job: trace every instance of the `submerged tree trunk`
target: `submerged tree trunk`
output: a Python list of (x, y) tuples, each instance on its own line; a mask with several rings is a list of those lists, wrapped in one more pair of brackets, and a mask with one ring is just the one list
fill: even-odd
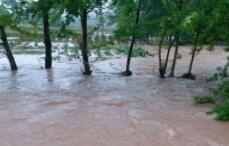
[[(127, 59), (126, 70), (123, 74), (123, 75), (127, 76), (131, 76), (132, 74), (131, 70), (130, 69), (130, 65), (133, 49), (136, 38), (136, 35), (134, 34), (132, 38), (129, 50)], [(139, 18), (140, 16), (141, 6), (142, 0), (139, 0), (138, 5), (136, 17), (135, 24), (136, 26), (139, 22)]]
[(163, 69), (164, 71), (164, 75), (165, 75), (167, 68), (170, 54), (171, 50), (172, 47), (175, 41), (177, 36), (175, 35), (174, 39), (170, 42), (168, 48), (166, 57), (165, 64)]
[(2, 43), (2, 44), (4, 48), (8, 59), (10, 64), (11, 70), (16, 70), (18, 69), (13, 55), (9, 45), (7, 37), (4, 26), (0, 26), (1, 35)]
[(43, 15), (43, 22), (44, 36), (45, 52), (45, 68), (47, 69), (51, 69), (52, 67), (52, 45), (50, 36), (49, 23), (49, 18), (48, 13), (47, 13)]
[(158, 56), (159, 62), (159, 69), (160, 77), (163, 78), (164, 78), (164, 73), (162, 59), (162, 54), (161, 56), (162, 52), (162, 48), (164, 39), (163, 35), (160, 39), (159, 46)]
[(165, 38), (161, 38), (159, 46), (159, 69), (160, 77), (163, 78), (164, 78), (166, 73), (167, 67), (168, 62), (171, 50), (172, 47), (175, 41), (176, 35), (175, 36), (175, 37), (172, 41), (170, 38), (169, 45), (167, 51), (166, 58), (164, 64), (162, 61), (162, 54), (161, 56), (162, 50), (162, 46), (164, 39)]
[(81, 47), (81, 51), (83, 59), (83, 61), (84, 69), (85, 69), (83, 73), (85, 75), (91, 75), (92, 71), (91, 71), (89, 62), (88, 53), (88, 47), (87, 49), (88, 44), (87, 31), (87, 11), (85, 8), (83, 11), (82, 9), (81, 20), (82, 32)]
[(200, 34), (200, 30), (199, 28), (196, 34), (194, 45), (194, 47), (192, 51), (192, 55), (191, 60), (189, 66), (188, 72), (182, 76), (185, 78), (194, 79), (196, 78), (194, 77), (196, 76), (192, 75), (192, 70), (195, 57), (198, 46), (198, 43)]
[[(173, 77), (174, 77), (174, 74), (176, 66), (177, 58), (178, 56), (179, 46), (181, 34), (180, 36), (180, 30), (178, 30), (176, 34), (177, 38), (176, 36), (175, 43), (176, 43), (175, 46), (175, 51), (172, 65), (170, 75), (168, 76)], [(182, 12), (183, 6), (183, 0), (178, 0), (180, 1), (176, 1), (176, 5), (178, 10), (177, 19), (177, 26), (179, 26), (181, 22), (180, 23), (181, 19), (180, 16)]]
[(170, 76), (170, 77), (174, 77), (174, 74), (177, 60), (179, 47), (180, 37), (180, 36), (179, 34), (176, 38), (176, 42), (175, 49), (174, 57), (171, 69)]

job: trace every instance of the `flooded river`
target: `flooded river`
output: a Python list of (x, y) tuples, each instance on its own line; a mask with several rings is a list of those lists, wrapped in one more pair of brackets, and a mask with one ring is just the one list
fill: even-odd
[[(198, 77), (197, 81), (186, 80), (177, 78), (173, 79), (169, 78), (162, 80), (157, 75), (157, 58), (148, 57), (146, 58), (137, 58), (133, 60), (132, 66), (135, 73), (132, 77), (122, 77), (117, 74), (124, 66), (125, 62), (125, 58), (119, 58), (97, 62), (93, 64), (94, 75), (90, 77), (81, 76), (81, 62), (54, 62), (54, 69), (47, 71), (38, 68), (39, 64), (34, 67), (29, 66), (22, 68), (27, 64), (31, 65), (31, 62), (25, 61), (20, 64), (21, 68), (18, 72), (0, 71), (0, 146), (229, 146), (229, 123), (224, 123), (216, 121), (205, 113), (213, 107), (207, 106), (197, 106), (192, 103), (192, 97), (196, 95), (207, 95), (209, 91), (203, 80), (203, 75), (212, 74), (216, 67), (225, 64), (227, 54), (222, 51), (216, 51), (216, 54), (206, 53), (200, 54), (196, 61), (194, 72)], [(178, 68), (186, 66), (187, 57), (185, 57), (179, 61), (177, 74), (180, 74), (186, 70)], [(183, 51), (184, 55), (189, 53)], [(16, 59), (21, 57), (16, 55)]]

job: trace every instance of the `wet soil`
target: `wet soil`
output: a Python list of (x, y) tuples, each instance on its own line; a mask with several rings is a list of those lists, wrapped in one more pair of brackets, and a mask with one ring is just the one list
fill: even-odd
[[(0, 146), (229, 146), (229, 123), (218, 122), (206, 114), (213, 106), (197, 106), (192, 103), (192, 97), (196, 95), (207, 95), (209, 91), (204, 81), (204, 76), (211, 74), (215, 71), (216, 67), (223, 65), (226, 61), (227, 54), (221, 50), (218, 50), (214, 53), (204, 52), (198, 56), (195, 63), (194, 72), (199, 79), (195, 81), (176, 78), (159, 79), (157, 72), (157, 58), (148, 57), (146, 58), (134, 58), (132, 64), (132, 69), (135, 74), (131, 77), (122, 77), (117, 74), (125, 66), (125, 58), (120, 58), (97, 62), (93, 66), (94, 73), (92, 77), (82, 76), (80, 62), (74, 64), (54, 62), (54, 70), (45, 71), (44, 70), (25, 68), (16, 72), (4, 71), (0, 71)], [(184, 73), (189, 59), (188, 50), (182, 51), (183, 57), (178, 63), (176, 75)]]

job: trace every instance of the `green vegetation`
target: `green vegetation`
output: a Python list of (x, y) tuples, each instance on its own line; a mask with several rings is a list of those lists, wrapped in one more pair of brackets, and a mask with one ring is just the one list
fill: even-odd
[(10, 14), (10, 12), (6, 9), (8, 8), (2, 5), (0, 5), (0, 35), (2, 43), (1, 43), (6, 53), (6, 55), (8, 59), (11, 69), (12, 70), (17, 70), (18, 68), (16, 62), (12, 53), (11, 48), (9, 43), (7, 34), (6, 29), (6, 27), (13, 26), (15, 22), (13, 19), (14, 19), (12, 14)]
[(222, 104), (217, 106), (212, 112), (212, 113), (216, 115), (216, 119), (217, 119), (221, 121), (229, 121), (229, 100), (228, 100)]
[(229, 66), (228, 62), (223, 68), (218, 68), (217, 72), (214, 75), (207, 79), (208, 82), (216, 82), (217, 86), (212, 90), (213, 95), (215, 96), (217, 101), (217, 105), (213, 111), (210, 113), (216, 115), (216, 119), (223, 121), (229, 121), (229, 86), (228, 69), (228, 64)]
[(212, 97), (204, 96), (197, 96), (193, 97), (193, 100), (195, 104), (215, 104), (215, 102)]
[(227, 79), (225, 79), (222, 83), (221, 82), (215, 90), (214, 88), (214, 92), (213, 92), (216, 96), (221, 97), (221, 98), (226, 100), (229, 99), (229, 80)]
[(206, 79), (207, 82), (210, 82), (220, 80), (224, 80), (224, 79), (229, 77), (228, 70), (229, 64), (227, 64), (223, 67), (219, 67), (217, 68), (217, 72), (215, 73), (211, 76)]
[(197, 96), (193, 98), (194, 103), (197, 104), (215, 104), (217, 101), (217, 104), (215, 108), (207, 114), (214, 115), (217, 120), (224, 121), (229, 121), (229, 84), (228, 80), (226, 81), (222, 81), (224, 82), (220, 83), (216, 89), (214, 89), (213, 95), (218, 98), (216, 98), (214, 101), (211, 97), (205, 96)]
[[(143, 49), (139, 47), (135, 48), (134, 48), (132, 53), (132, 57), (141, 57), (152, 56), (152, 54), (151, 54), (146, 50)], [(116, 47), (115, 46), (115, 51), (119, 54), (129, 55), (128, 54), (128, 46), (124, 45), (120, 45)]]
[(229, 84), (228, 79), (226, 79), (218, 85), (219, 86), (215, 88), (213, 92), (213, 93), (217, 98), (218, 96), (218, 104), (214, 110), (211, 112), (216, 115), (216, 119), (223, 121), (228, 121), (229, 119)]

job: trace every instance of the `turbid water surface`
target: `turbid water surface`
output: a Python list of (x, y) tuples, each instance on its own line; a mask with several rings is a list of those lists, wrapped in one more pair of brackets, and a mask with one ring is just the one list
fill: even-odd
[[(198, 81), (187, 80), (176, 78), (158, 79), (156, 67), (156, 58), (151, 57), (134, 59), (132, 65), (134, 73), (133, 77), (122, 77), (117, 74), (124, 67), (125, 59), (121, 58), (97, 62), (93, 66), (94, 74), (90, 77), (82, 76), (80, 62), (76, 63), (64, 62), (55, 62), (53, 70), (46, 71), (33, 66), (32, 62), (25, 62), (31, 65), (23, 68), (24, 64), (21, 64), (21, 68), (18, 72), (0, 71), (0, 146), (229, 146), (229, 123), (218, 122), (206, 114), (213, 106), (198, 106), (193, 104), (192, 97), (196, 95), (207, 95), (209, 91), (204, 81), (203, 74), (210, 74), (214, 71), (216, 67), (224, 64), (226, 55), (223, 51), (217, 51), (216, 55), (210, 54), (202, 54), (197, 58), (194, 70), (198, 77)], [(187, 56), (178, 62), (178, 68), (186, 66)], [(177, 74), (181, 74), (186, 69), (178, 69)]]

